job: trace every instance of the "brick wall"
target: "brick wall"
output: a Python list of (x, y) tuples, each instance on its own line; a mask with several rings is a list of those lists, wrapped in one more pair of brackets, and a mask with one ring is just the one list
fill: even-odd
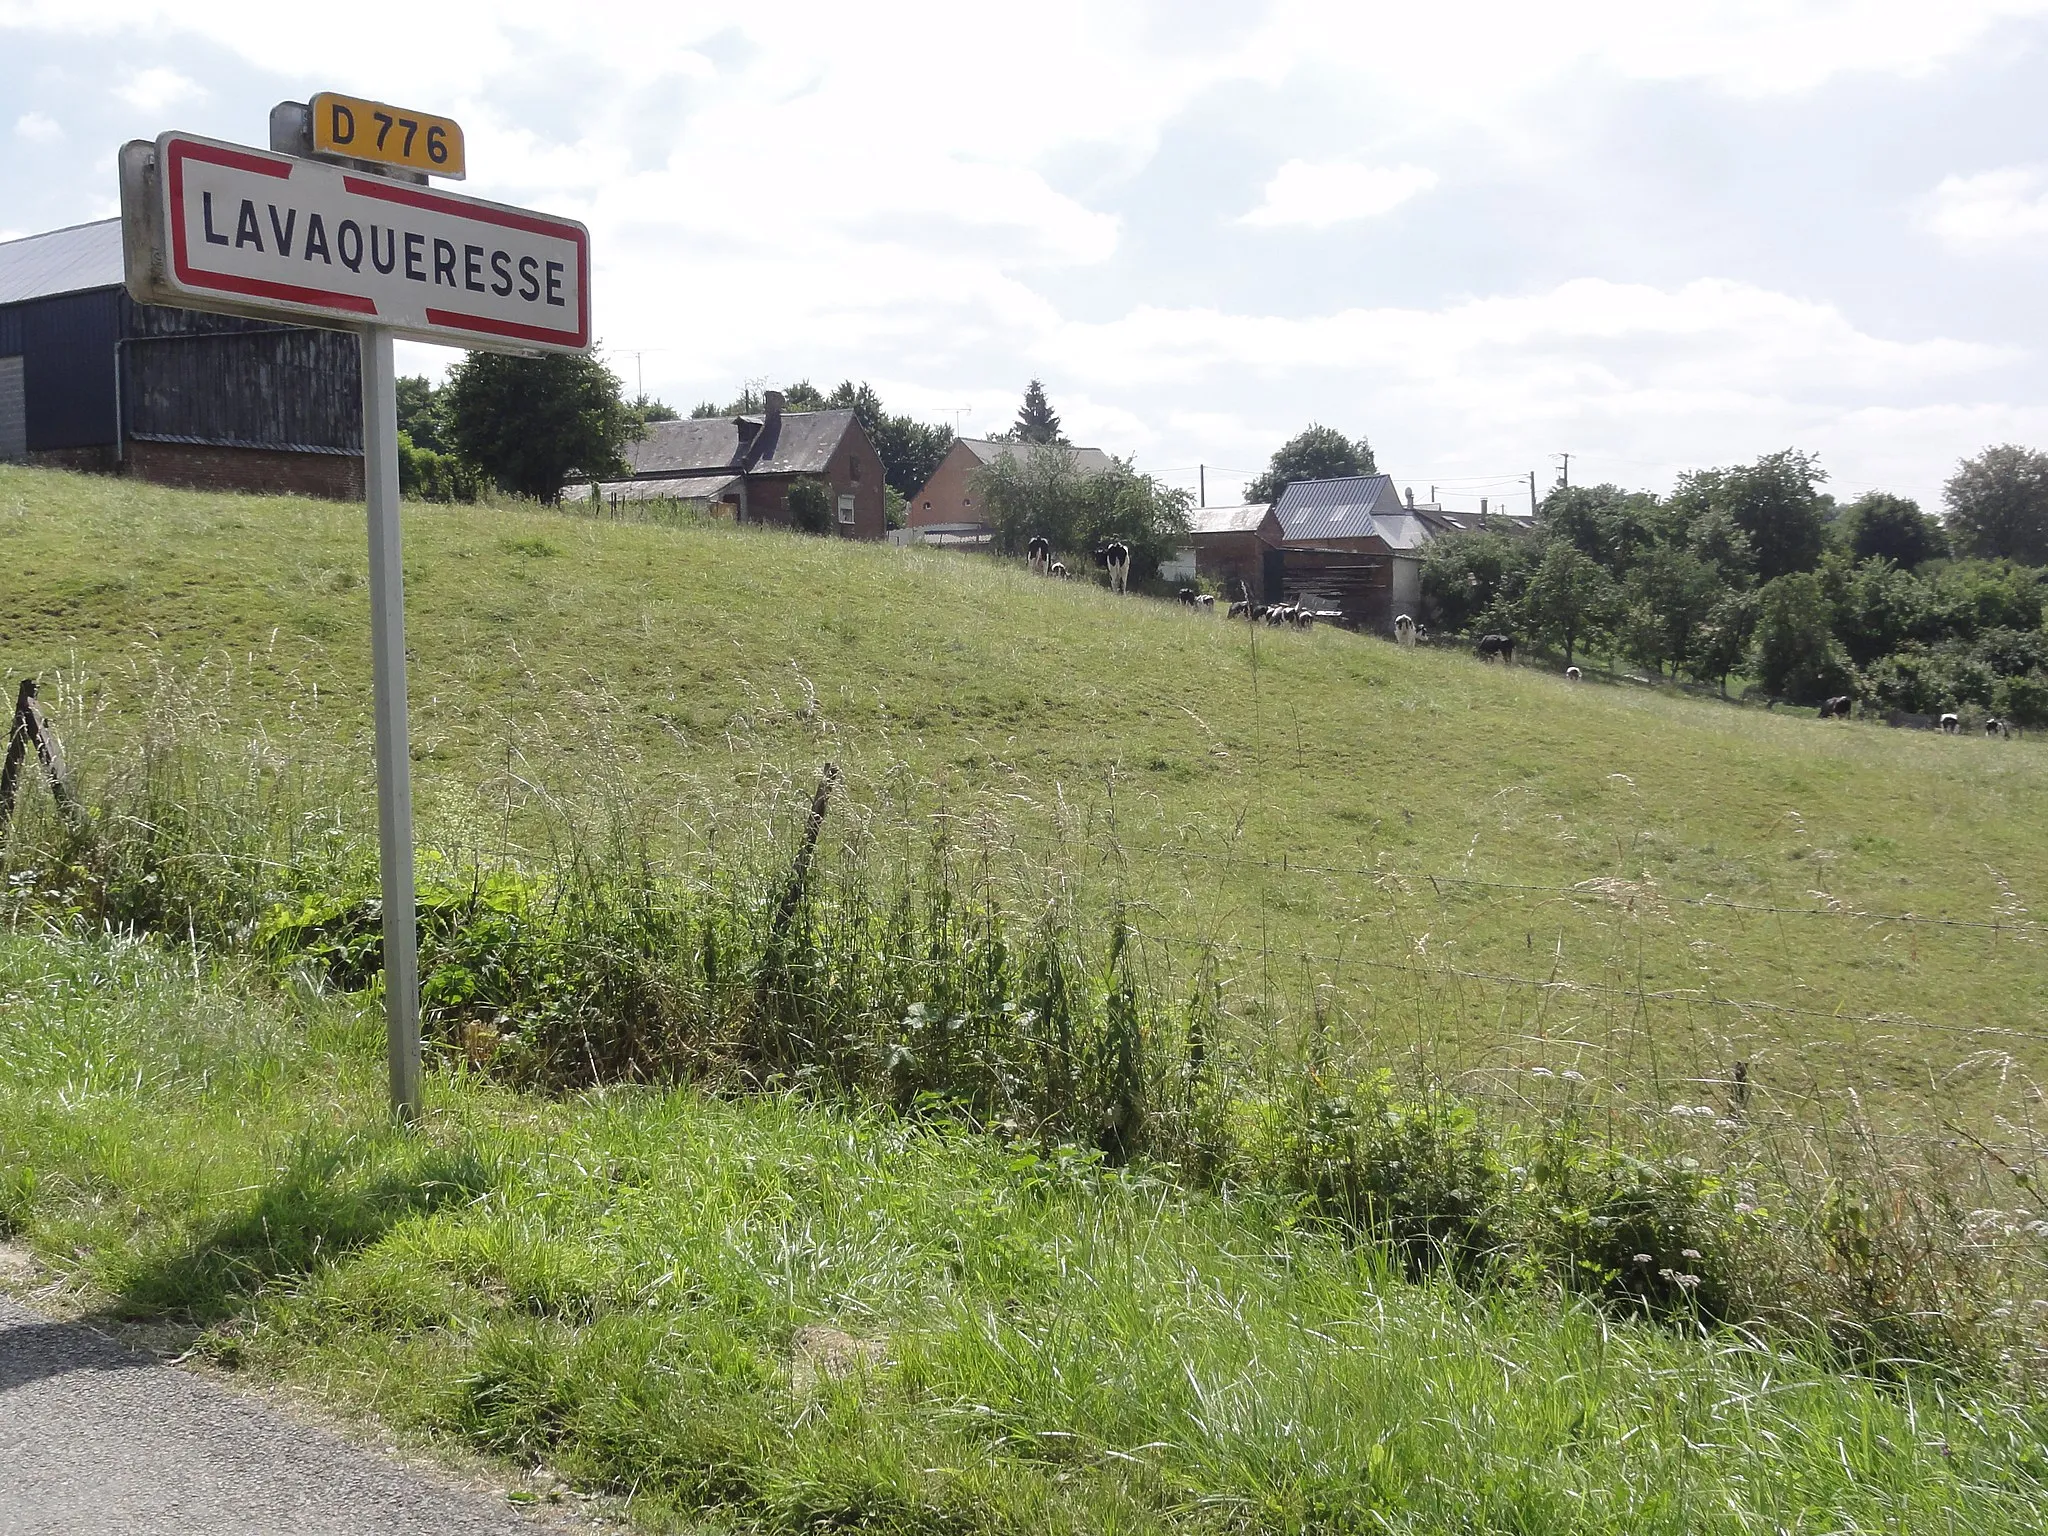
[(922, 489), (909, 503), (907, 522), (913, 528), (944, 524), (978, 523), (984, 520), (973, 504), (971, 477), (982, 466), (975, 454), (963, 445), (956, 443)]
[(26, 457), (29, 463), (42, 467), (82, 472), (112, 473), (119, 468), (118, 453), (112, 444), (78, 448), (31, 450)]
[(194, 489), (294, 495), (341, 501), (362, 501), (365, 495), (363, 461), (359, 455), (302, 453), (288, 451), (135, 441), (128, 443), (127, 474), (154, 483)]

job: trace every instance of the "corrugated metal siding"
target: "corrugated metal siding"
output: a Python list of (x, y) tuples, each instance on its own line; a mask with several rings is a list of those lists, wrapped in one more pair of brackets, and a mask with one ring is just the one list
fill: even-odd
[(117, 441), (115, 354), (119, 303), (126, 299), (119, 289), (103, 289), (10, 305), (18, 321), (24, 368), (28, 449), (34, 451), (111, 445)]
[(0, 355), (0, 460), (21, 459), (27, 452), (25, 397), (23, 385), (23, 359), (19, 356)]
[(188, 311), (130, 304), (125, 315), (128, 338), (123, 348), (123, 399), (126, 428), (136, 436), (236, 446), (295, 447), (361, 452), (360, 343), (352, 333), (273, 325)]

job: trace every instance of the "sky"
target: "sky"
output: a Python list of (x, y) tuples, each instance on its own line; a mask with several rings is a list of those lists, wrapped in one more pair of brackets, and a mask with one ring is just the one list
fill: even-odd
[[(582, 219), (593, 231), (595, 332), (625, 385), (687, 408), (753, 386), (869, 380), (891, 407), (977, 436), (1009, 425), (1027, 379), (1042, 378), (1072, 440), (1132, 457), (1141, 469), (1228, 503), (1282, 441), (1314, 420), (1369, 439), (1382, 470), (1455, 508), (1526, 497), (1559, 477), (1666, 491), (1677, 473), (1793, 447), (1816, 453), (1839, 497), (1881, 487), (1935, 507), (1957, 460), (1995, 442), (2048, 446), (2048, 118), (2038, 108), (2048, 49), (2048, 0), (1570, 0), (1418, 6), (1283, 0), (1042, 0), (1029, 6), (866, 4), (357, 4), (338, 14), (236, 0), (0, 0), (0, 238), (112, 215), (118, 144), (176, 129), (262, 145), (270, 106), (328, 88), (454, 116), (467, 132), (470, 193)], [(437, 376), (459, 354), (406, 344), (400, 367)]]

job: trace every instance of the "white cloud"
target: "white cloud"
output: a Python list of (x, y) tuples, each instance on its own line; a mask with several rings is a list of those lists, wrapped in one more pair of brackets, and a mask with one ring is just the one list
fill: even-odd
[(18, 118), (14, 126), (15, 135), (34, 143), (46, 143), (53, 142), (63, 137), (62, 127), (56, 120), (43, 113), (31, 111)]
[(2048, 166), (2013, 166), (1970, 175), (1952, 175), (1944, 179), (1932, 195), (1923, 214), (1923, 223), (1952, 248), (1971, 250), (2037, 245), (2048, 239)]
[(157, 112), (204, 97), (207, 93), (200, 85), (174, 69), (158, 66), (135, 72), (121, 85), (115, 88), (115, 94), (123, 101), (140, 111)]
[(1303, 226), (1320, 229), (1340, 223), (1384, 214), (1438, 184), (1436, 171), (1412, 165), (1382, 167), (1344, 161), (1317, 163), (1296, 159), (1285, 162), (1265, 187), (1263, 202), (1240, 217), (1238, 222), (1257, 227)]

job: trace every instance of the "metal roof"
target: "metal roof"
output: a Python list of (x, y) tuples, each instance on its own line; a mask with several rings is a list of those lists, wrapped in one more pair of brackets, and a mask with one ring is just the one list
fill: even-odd
[(609, 502), (625, 502), (651, 500), (716, 500), (739, 483), (741, 477), (731, 474), (715, 474), (702, 476), (649, 478), (600, 482), (597, 486), (597, 499)]
[(1404, 507), (1389, 475), (1371, 475), (1332, 480), (1295, 482), (1287, 487), (1275, 507), (1287, 543), (1311, 543), (1321, 539), (1379, 537), (1395, 549), (1418, 549), (1433, 536), (1421, 518)]
[[(758, 416), (695, 419), (652, 423), (645, 437), (626, 445), (623, 453), (635, 478), (719, 471), (758, 474), (822, 474), (856, 418), (850, 409), (813, 412), (785, 412), (774, 418)], [(753, 430), (743, 439), (742, 422)]]
[(0, 304), (122, 285), (125, 274), (120, 220), (116, 218), (61, 229), (0, 243)]
[(996, 459), (1035, 455), (1043, 450), (1063, 451), (1072, 456), (1077, 471), (1091, 475), (1107, 472), (1114, 467), (1114, 459), (1101, 449), (995, 440), (962, 439), (957, 440), (984, 465), (992, 464)]
[(1188, 513), (1190, 532), (1194, 535), (1217, 534), (1235, 532), (1257, 532), (1271, 509), (1269, 505), (1255, 503), (1194, 509)]

